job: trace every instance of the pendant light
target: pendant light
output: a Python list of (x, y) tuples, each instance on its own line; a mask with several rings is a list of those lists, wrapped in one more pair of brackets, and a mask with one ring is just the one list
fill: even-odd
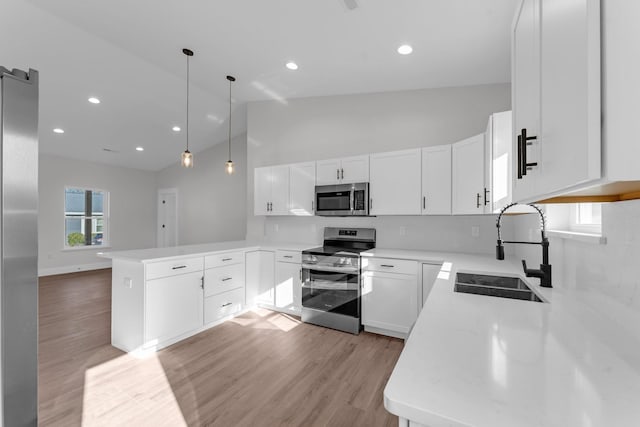
[(234, 167), (233, 162), (231, 159), (231, 109), (232, 105), (231, 88), (232, 82), (235, 82), (235, 77), (227, 75), (226, 77), (229, 82), (229, 107), (228, 130), (228, 160), (226, 163), (226, 170), (227, 174), (231, 175), (234, 171)]
[(181, 159), (181, 163), (183, 167), (188, 168), (193, 168), (193, 156), (189, 149), (189, 58), (195, 55), (193, 51), (185, 48), (182, 51), (186, 57), (187, 61), (187, 77), (186, 100), (186, 150), (182, 154)]

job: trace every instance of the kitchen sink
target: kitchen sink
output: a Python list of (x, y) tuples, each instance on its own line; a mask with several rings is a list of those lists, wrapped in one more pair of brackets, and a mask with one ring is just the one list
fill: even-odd
[(544, 302), (528, 287), (526, 283), (519, 278), (465, 273), (457, 273), (454, 291), (457, 292), (499, 297), (532, 301), (537, 302)]

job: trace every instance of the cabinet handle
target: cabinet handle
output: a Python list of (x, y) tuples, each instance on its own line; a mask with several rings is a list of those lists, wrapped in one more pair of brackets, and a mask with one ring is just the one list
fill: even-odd
[(392, 268), (394, 268), (394, 265), (382, 264), (381, 267)]
[(232, 305), (232, 304), (233, 303), (230, 302), (226, 303), (220, 306), (223, 307), (224, 307)]
[(227, 278), (223, 278), (222, 281), (223, 282), (227, 281), (232, 280), (232, 277), (225, 277)]
[(344, 180), (344, 171), (345, 170), (341, 169), (341, 179)]
[(527, 160), (527, 145), (532, 145), (527, 141), (535, 140), (538, 138), (535, 136), (527, 136), (526, 128), (521, 129), (521, 138), (520, 143), (522, 147), (522, 174), (524, 177), (527, 173), (527, 170), (531, 170), (531, 168), (538, 165), (538, 162), (528, 163)]
[(201, 278), (201, 289), (204, 289), (204, 281), (205, 279), (203, 275)]
[(484, 204), (485, 206), (488, 205), (489, 201), (488, 196), (487, 198), (489, 192), (491, 191), (486, 188), (484, 190)]
[(300, 281), (302, 282), (303, 279), (302, 274), (302, 269), (300, 269), (299, 273)]
[(371, 199), (370, 197), (369, 206), (370, 211), (373, 207), (373, 203), (372, 198)]
[(479, 208), (480, 206), (480, 193), (477, 193), (476, 204), (477, 206), (475, 207)]
[(340, 170), (338, 169), (335, 171), (337, 172), (337, 176), (336, 179), (339, 180), (340, 178)]
[(423, 196), (423, 210), (426, 210), (426, 196)]
[(522, 139), (521, 135), (517, 135), (517, 179), (521, 179), (523, 178), (522, 169), (522, 153), (523, 149), (522, 144)]
[(224, 262), (232, 260), (234, 258), (223, 258), (222, 261)]
[(293, 256), (289, 255), (284, 255), (283, 258), (293, 258)]
[(314, 209), (314, 202), (312, 199), (311, 206), (311, 210), (312, 212), (316, 211)]
[(178, 266), (172, 267), (172, 270), (182, 269), (188, 267), (185, 265), (180, 265), (182, 266)]

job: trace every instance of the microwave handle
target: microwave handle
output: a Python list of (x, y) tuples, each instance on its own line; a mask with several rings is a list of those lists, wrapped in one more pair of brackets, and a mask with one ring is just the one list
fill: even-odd
[(350, 192), (350, 199), (349, 203), (350, 209), (352, 213), (354, 212), (355, 208), (354, 203), (355, 205), (355, 191), (353, 188)]

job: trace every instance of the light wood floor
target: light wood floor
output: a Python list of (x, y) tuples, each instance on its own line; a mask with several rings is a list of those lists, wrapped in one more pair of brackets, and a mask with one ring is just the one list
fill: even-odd
[(357, 336), (301, 323), (295, 318), (265, 310), (251, 312), (181, 342), (143, 359), (137, 359), (110, 346), (110, 303), (111, 269), (40, 278), (39, 395), (39, 420), (43, 426), (261, 426), (397, 426), (397, 418), (385, 411), (382, 400), (384, 386), (402, 349), (403, 341), (365, 333)]

